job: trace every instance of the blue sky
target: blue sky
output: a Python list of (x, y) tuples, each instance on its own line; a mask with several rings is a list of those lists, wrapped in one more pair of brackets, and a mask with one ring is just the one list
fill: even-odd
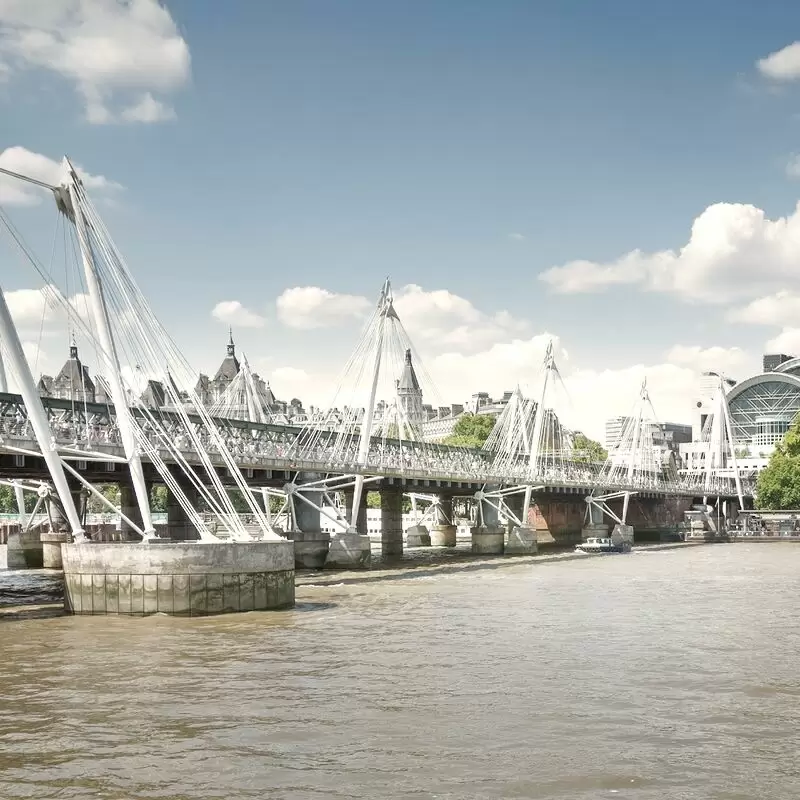
[[(545, 333), (558, 337), (575, 393), (596, 392), (605, 401), (584, 418), (595, 431), (604, 414), (626, 412), (632, 385), (647, 371), (657, 411), (666, 419), (688, 408), (695, 369), (717, 367), (738, 375), (754, 369), (767, 342), (800, 351), (792, 263), (800, 264), (800, 241), (791, 225), (800, 187), (789, 166), (800, 147), (800, 54), (790, 51), (770, 62), (757, 63), (800, 39), (800, 7), (795, 3), (674, 2), (657, 6), (626, 0), (492, 3), (465, 0), (395, 3), (308, 0), (225, 3), (202, 0), (169, 0), (160, 15), (153, 0), (52, 0), (45, 15), (20, 0), (0, 0), (0, 149), (19, 147), (57, 160), (66, 152), (90, 173), (121, 184), (122, 190), (97, 189), (106, 219), (158, 315), (198, 369), (214, 370), (224, 348), (227, 324), (278, 394), (319, 400), (354, 343), (365, 310), (388, 273), (400, 294), (408, 283), (422, 288), (407, 300), (410, 335), (418, 341), (445, 403), (482, 388), (496, 393), (535, 373)], [(694, 220), (716, 203), (752, 205), (766, 214), (761, 221), (737, 206), (710, 217), (692, 255), (654, 266), (649, 254), (686, 246)], [(35, 288), (33, 277), (16, 267), (0, 268), (6, 290)], [(41, 205), (7, 209), (33, 232)], [(102, 35), (106, 50), (80, 51), (81, 34)], [(31, 48), (22, 33), (52, 34), (51, 46)], [(289, 293), (279, 316), (275, 300), (296, 287), (314, 287), (330, 294)], [(447, 331), (463, 324), (476, 335), (447, 339)], [(243, 310), (211, 313), (223, 301), (241, 303)], [(783, 217), (790, 222), (766, 231), (766, 221)], [(637, 249), (644, 254), (619, 266), (618, 259)], [(589, 265), (552, 272), (581, 259)]]

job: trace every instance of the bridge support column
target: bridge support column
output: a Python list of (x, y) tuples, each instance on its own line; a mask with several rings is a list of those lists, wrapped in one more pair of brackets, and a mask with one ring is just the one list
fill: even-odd
[(586, 524), (581, 531), (581, 538), (583, 542), (590, 538), (604, 538), (608, 537), (609, 526), (605, 519), (602, 511), (594, 506), (589, 505), (589, 517)]
[[(319, 569), (324, 567), (329, 550), (331, 535), (321, 530), (320, 515), (319, 511), (295, 496), (294, 503), (296, 524), (293, 530), (287, 531), (287, 537), (294, 541), (295, 569)], [(322, 506), (323, 499), (321, 491), (306, 491), (301, 494), (317, 506)], [(298, 484), (319, 479), (320, 475), (308, 473), (301, 476)]]
[(536, 529), (528, 524), (527, 515), (527, 510), (524, 506), (524, 494), (507, 496), (506, 502), (517, 517), (524, 523), (520, 526), (510, 519), (508, 525), (508, 537), (505, 547), (505, 555), (532, 555), (538, 553), (538, 538)]
[[(121, 512), (142, 529), (143, 525), (141, 512), (132, 483), (119, 483), (120, 499), (120, 508)], [(132, 541), (136, 542), (141, 541), (141, 537), (124, 519), (120, 519), (120, 525), (121, 537), (123, 541)], [(146, 485), (149, 498), (152, 488), (152, 484), (148, 482)]]
[[(472, 528), (471, 533), (472, 543), (471, 548), (473, 554), (502, 554), (504, 550), (505, 531), (499, 523), (497, 510), (482, 498), (480, 492), (476, 494), (476, 499), (480, 504), (483, 516), (483, 524)], [(480, 514), (477, 520), (480, 521)]]
[(398, 557), (403, 555), (402, 490), (398, 487), (385, 487), (380, 490), (381, 510), (381, 552), (383, 557)]
[[(167, 490), (167, 515), (166, 538), (177, 541), (199, 540), (200, 536), (198, 532), (174, 494)], [(196, 507), (199, 498), (196, 488), (190, 484), (182, 484), (181, 488), (191, 504)]]
[(455, 547), (457, 542), (456, 534), (457, 529), (453, 522), (453, 498), (449, 495), (439, 495), (439, 507), (437, 508), (435, 524), (431, 526), (430, 535), (430, 542), (432, 546), (447, 547)]
[[(330, 544), (324, 567), (332, 569), (369, 569), (371, 562), (371, 549), (370, 540), (367, 534), (367, 491), (363, 491), (360, 506), (358, 511), (356, 528), (344, 532), (333, 534), (330, 539)], [(352, 489), (344, 490), (346, 515), (348, 522), (352, 519), (354, 493)]]
[[(71, 475), (67, 475), (67, 481), (71, 496), (80, 520), (84, 520), (86, 507), (86, 494), (83, 490), (83, 485)], [(52, 524), (53, 531), (69, 531), (69, 525), (57, 496), (51, 496), (48, 500), (49, 513)]]

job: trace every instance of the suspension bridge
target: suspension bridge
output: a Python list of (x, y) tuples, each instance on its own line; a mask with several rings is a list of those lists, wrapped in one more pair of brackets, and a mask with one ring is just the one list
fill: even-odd
[[(53, 195), (57, 230), (54, 241), (64, 240), (64, 276), (35, 252), (2, 208), (0, 222), (23, 262), (33, 269), (49, 307), (64, 320), (69, 332), (97, 354), (106, 403), (41, 398), (4, 296), (0, 289), (0, 337), (3, 367), (0, 371), (0, 483), (14, 487), (22, 510), (25, 491), (55, 508), (77, 544), (87, 539), (78, 497), (82, 492), (119, 514), (130, 537), (147, 543), (164, 537), (153, 524), (149, 493), (153, 481), (167, 485), (172, 511), (167, 537), (239, 543), (293, 539), (302, 566), (363, 566), (370, 560), (363, 522), (367, 488), (381, 491), (385, 553), (402, 552), (403, 531), (399, 521), (402, 493), (429, 504), (426, 517), (449, 543), (453, 497), (470, 497), (476, 508), (473, 542), (477, 552), (530, 552), (555, 517), (580, 518), (580, 525), (629, 524), (629, 509), (646, 501), (677, 513), (696, 497), (744, 505), (753, 488), (738, 472), (724, 390), (704, 432), (709, 455), (690, 472), (682, 472), (652, 441), (660, 425), (645, 382), (641, 387), (619, 442), (603, 463), (593, 463), (576, 445), (575, 433), (564, 423), (565, 388), (551, 343), (537, 372), (537, 392), (530, 398), (517, 386), (483, 449), (433, 444), (422, 437), (422, 396), (437, 397), (436, 387), (399, 316), (388, 278), (332, 393), (326, 412), (301, 426), (274, 425), (265, 411), (247, 359), (219, 401), (207, 408), (194, 391), (196, 374), (152, 310), (73, 167), (65, 160), (65, 181), (57, 186), (0, 169), (8, 177), (29, 182)], [(156, 408), (140, 399), (143, 384), (158, 384), (162, 400)], [(98, 487), (116, 481), (124, 488), (119, 506), (108, 500)], [(340, 533), (321, 535), (320, 519), (330, 519)], [(503, 519), (515, 538), (505, 543), (497, 528)], [(244, 514), (233, 505), (232, 488), (247, 506)], [(9, 393), (4, 368), (8, 368), (19, 393)], [(276, 498), (281, 511), (271, 513)]]

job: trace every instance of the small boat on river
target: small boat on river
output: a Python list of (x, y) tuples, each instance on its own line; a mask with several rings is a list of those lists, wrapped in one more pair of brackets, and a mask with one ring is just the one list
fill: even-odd
[(631, 543), (620, 538), (617, 542), (611, 538), (602, 538), (592, 537), (576, 546), (576, 552), (591, 554), (606, 554), (630, 552), (632, 548)]

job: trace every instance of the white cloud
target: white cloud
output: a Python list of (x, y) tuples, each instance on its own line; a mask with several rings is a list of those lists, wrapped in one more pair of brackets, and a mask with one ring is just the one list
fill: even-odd
[(170, 93), (185, 85), (190, 76), (190, 55), (188, 45), (180, 34), (167, 8), (158, 0), (48, 0), (42, 3), (31, 0), (0, 0), (0, 52), (8, 71), (38, 68), (52, 71), (74, 84), (84, 102), (87, 121), (92, 123), (125, 122), (153, 122), (170, 117), (171, 110), (153, 97), (150, 92)]
[(508, 234), (508, 238), (517, 241), (522, 241), (526, 240), (526, 236), (523, 234), (517, 232), (513, 232)]
[[(52, 185), (59, 185), (66, 178), (66, 165), (41, 154), (30, 151), (20, 146), (11, 146), (0, 152), (0, 167)], [(46, 190), (4, 175), (0, 175), (0, 203), (7, 205), (17, 205), (26, 206), (38, 204), (46, 195)], [(73, 165), (87, 189), (103, 192), (118, 191), (123, 187), (103, 176), (90, 174), (78, 165)]]
[(756, 368), (749, 354), (738, 347), (727, 347), (715, 346), (704, 348), (700, 346), (675, 345), (666, 353), (666, 360), (671, 364), (688, 367), (697, 371), (713, 371), (737, 378), (742, 375), (751, 371)]
[(371, 305), (368, 299), (361, 296), (337, 293), (313, 286), (287, 288), (276, 300), (277, 314), (281, 322), (291, 328), (307, 330), (334, 326), (365, 316)]
[(791, 81), (800, 78), (800, 41), (797, 41), (757, 61), (756, 65), (761, 74), (771, 79), (781, 81)]
[[(425, 345), (434, 345), (438, 350), (473, 351), (527, 332), (530, 326), (526, 321), (517, 319), (506, 311), (488, 314), (477, 309), (472, 302), (447, 290), (425, 290), (416, 284), (409, 284), (396, 291), (394, 303), (397, 313), (412, 341), (429, 350)], [(277, 300), (278, 317), (287, 326), (302, 329), (329, 327), (365, 317), (372, 305), (368, 297), (340, 294), (316, 287), (296, 287), (286, 290)]]
[(505, 310), (491, 315), (480, 311), (467, 299), (446, 290), (427, 291), (414, 284), (408, 284), (395, 294), (395, 308), (412, 341), (417, 342), (422, 346), (434, 345), (441, 350), (453, 350), (473, 352), (483, 347), (526, 333), (530, 328), (526, 321), (517, 319)]
[(300, 382), (305, 383), (311, 378), (305, 370), (293, 367), (280, 367), (273, 370), (272, 375), (274, 380), (291, 381), (296, 383)]
[(800, 155), (796, 154), (792, 154), (787, 162), (785, 170), (788, 177), (793, 178), (800, 178)]
[(800, 294), (787, 290), (782, 290), (771, 295), (755, 299), (743, 307), (730, 310), (727, 315), (728, 321), (780, 326), (792, 326), (800, 321)]
[(151, 123), (161, 121), (175, 120), (176, 116), (174, 109), (160, 101), (155, 99), (150, 92), (146, 92), (140, 99), (138, 103), (125, 109), (121, 112), (120, 117), (123, 121), (130, 122), (138, 122)]
[(222, 322), (240, 327), (255, 328), (259, 328), (264, 326), (266, 322), (264, 317), (246, 308), (238, 301), (222, 301), (216, 304), (211, 313), (213, 317)]
[(635, 250), (610, 263), (576, 261), (547, 269), (538, 277), (555, 291), (565, 293), (598, 291), (613, 285), (635, 285), (647, 290), (675, 293), (685, 299), (715, 303), (722, 303), (753, 296), (765, 290), (782, 288), (788, 280), (795, 280), (800, 259), (800, 204), (789, 216), (773, 220), (768, 219), (763, 211), (751, 205), (720, 203), (708, 206), (694, 221), (688, 243), (679, 249), (649, 253)]
[(782, 353), (793, 356), (800, 355), (800, 327), (785, 327), (778, 335), (768, 341), (765, 346), (765, 352), (772, 353)]

